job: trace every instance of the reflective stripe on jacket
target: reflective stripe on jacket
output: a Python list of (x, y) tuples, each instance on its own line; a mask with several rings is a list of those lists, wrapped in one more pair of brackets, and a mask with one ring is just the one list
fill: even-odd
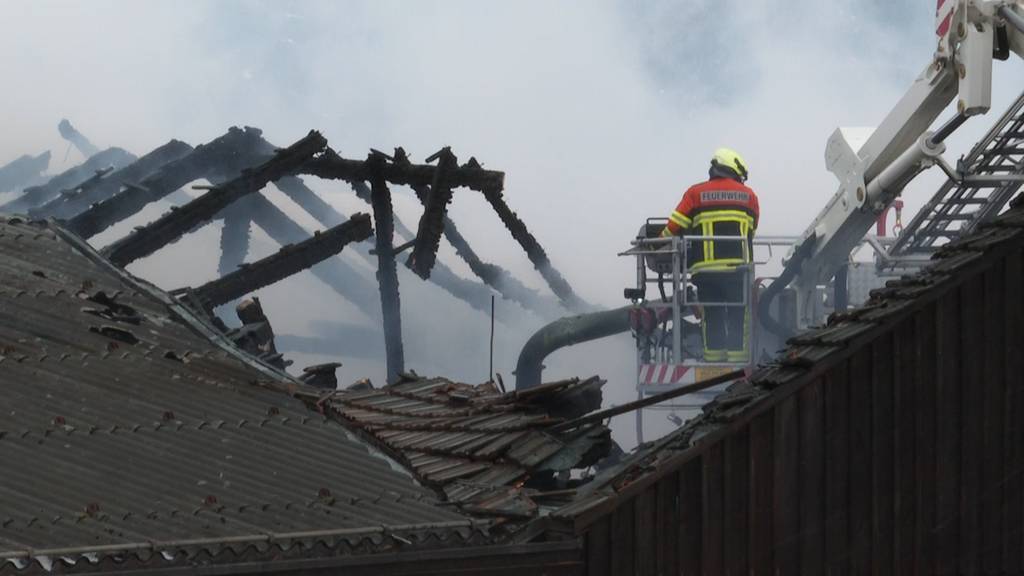
[(675, 235), (714, 236), (736, 236), (747, 238), (745, 242), (734, 240), (706, 240), (693, 243), (690, 247), (689, 268), (693, 271), (731, 268), (751, 261), (752, 241), (759, 219), (759, 206), (757, 197), (753, 190), (739, 182), (726, 178), (717, 178), (694, 186), (687, 190), (662, 233), (664, 237)]

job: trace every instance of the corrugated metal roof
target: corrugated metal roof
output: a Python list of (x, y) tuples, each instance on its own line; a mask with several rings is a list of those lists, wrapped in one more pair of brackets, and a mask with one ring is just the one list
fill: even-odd
[(569, 380), (545, 385), (523, 392), (501, 393), (493, 383), (474, 386), (439, 378), (427, 379), (410, 376), (405, 381), (380, 389), (338, 392), (323, 400), (328, 412), (358, 428), (395, 458), (407, 464), (423, 482), (445, 492), (448, 499), (472, 514), (524, 517), (536, 514), (537, 483), (550, 480), (552, 472), (588, 466), (609, 451), (609, 429), (599, 425), (560, 434), (551, 432), (550, 427), (600, 406), (600, 387), (605, 383), (595, 377), (585, 380)]
[(439, 507), (434, 491), (420, 485), (395, 462), (363, 440), (283, 392), (290, 378), (211, 341), (193, 317), (186, 320), (168, 307), (169, 297), (102, 264), (85, 246), (74, 248), (54, 225), (0, 218), (0, 460), (0, 557), (10, 560), (0, 571), (16, 565), (40, 567), (30, 559), (61, 555), (73, 560), (87, 551), (92, 560), (130, 550), (156, 551), (152, 556), (170, 561), (184, 552), (216, 556), (228, 542), (273, 544), (287, 548), (291, 539), (322, 540), (324, 547), (347, 535), (354, 546), (365, 538), (387, 541), (390, 530), (434, 534), (443, 539), (472, 523), (454, 509)]

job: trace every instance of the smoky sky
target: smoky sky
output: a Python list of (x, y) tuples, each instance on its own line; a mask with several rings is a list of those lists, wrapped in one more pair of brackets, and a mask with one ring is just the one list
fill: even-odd
[[(55, 126), (65, 116), (100, 147), (118, 145), (140, 155), (174, 137), (196, 145), (216, 137), (232, 125), (261, 127), (268, 139), (281, 147), (318, 128), (345, 157), (363, 158), (370, 149), (405, 148), (417, 162), (448, 144), (463, 162), (473, 155), (487, 167), (506, 171), (506, 197), (582, 297), (602, 307), (623, 305), (622, 291), (633, 279), (634, 263), (618, 257), (645, 218), (666, 215), (687, 186), (705, 177), (709, 153), (718, 146), (734, 147), (746, 157), (763, 210), (761, 233), (799, 235), (837, 188), (824, 166), (824, 143), (837, 126), (876, 126), (929, 61), (934, 47), (934, 0), (577, 0), (497, 2), (470, 1), (260, 1), (0, 0), (0, 164), (27, 153), (54, 150), (53, 172), (82, 161), (59, 137)], [(487, 318), (439, 290), (401, 272), (410, 368), (478, 382), (487, 375)], [(300, 337), (337, 335), (347, 322), (367, 326), (367, 316), (306, 274), (260, 292), (277, 332)], [(473, 193), (457, 190), (450, 213), (481, 255), (506, 267), (530, 286), (543, 289), (543, 282), (485, 202)], [(214, 223), (130, 268), (166, 289), (214, 278), (218, 228)], [(606, 402), (621, 402), (633, 395), (633, 351), (629, 337), (556, 353), (548, 363), (548, 378), (600, 373), (610, 380)], [(526, 314), (510, 303), (500, 302), (495, 365), (508, 379), (523, 341), (549, 319)], [(382, 375), (380, 360), (346, 353), (344, 341), (311, 353), (308, 339), (294, 338), (296, 366), (342, 357), (342, 380)], [(994, 117), (1019, 90), (1020, 62), (996, 63)], [(338, 183), (314, 182), (314, 187), (344, 213), (369, 210)], [(908, 188), (906, 220), (935, 190), (938, 177), (930, 174)], [(994, 119), (973, 121), (950, 142), (950, 158), (963, 153)], [(157, 217), (168, 205), (154, 206), (96, 240), (101, 244)], [(273, 189), (267, 194), (310, 231), (317, 222)], [(397, 213), (414, 225), (420, 209), (406, 191), (396, 190)], [(254, 229), (250, 261), (278, 248), (260, 230)], [(447, 246), (441, 259), (468, 277)]]

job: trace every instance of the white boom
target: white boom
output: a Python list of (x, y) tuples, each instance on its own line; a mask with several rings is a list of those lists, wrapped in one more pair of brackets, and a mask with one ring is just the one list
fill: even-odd
[[(840, 181), (839, 189), (801, 237), (801, 243), (809, 240), (814, 246), (788, 254), (786, 266), (798, 266), (792, 281), (797, 293), (797, 325), (802, 328), (818, 321), (814, 299), (819, 285), (827, 283), (874, 224), (879, 214), (886, 209), (917, 174), (941, 161), (945, 138), (970, 116), (987, 113), (991, 103), (991, 78), (995, 48), (1004, 47), (1024, 59), (1024, 0), (938, 0), (936, 27), (938, 45), (934, 57), (903, 97), (861, 146), (856, 146), (856, 138), (847, 131), (837, 129), (828, 142), (825, 155), (827, 167)], [(958, 115), (936, 132), (927, 131), (936, 119), (956, 97)]]

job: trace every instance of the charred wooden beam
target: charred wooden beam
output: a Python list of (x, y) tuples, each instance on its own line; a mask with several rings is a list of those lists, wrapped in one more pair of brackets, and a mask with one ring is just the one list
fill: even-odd
[[(492, 293), (488, 287), (480, 283), (461, 277), (441, 262), (437, 262), (429, 281), (476, 309), (487, 313), (490, 309), (490, 299)], [(276, 187), (305, 210), (324, 226), (335, 226), (347, 218), (321, 198), (297, 177), (285, 177), (275, 183)], [(414, 238), (413, 233), (407, 228), (399, 217), (395, 214), (394, 221), (396, 237), (404, 240)], [(352, 186), (358, 197), (371, 205), (369, 187), (363, 182), (354, 182)], [(371, 253), (367, 242), (353, 247), (361, 256), (369, 261), (375, 261), (375, 255)]]
[(84, 157), (88, 158), (98, 153), (99, 149), (83, 135), (66, 119), (62, 119), (58, 125), (58, 130), (62, 137), (77, 148)]
[(139, 212), (148, 204), (159, 200), (195, 180), (222, 174), (234, 175), (251, 166), (250, 161), (254, 153), (263, 151), (265, 144), (260, 130), (248, 127), (244, 129), (232, 128), (224, 135), (206, 144), (196, 147), (192, 152), (180, 159), (164, 166), (138, 183), (124, 182), (131, 185), (126, 190), (93, 206), (69, 220), (65, 225), (81, 237), (88, 239), (111, 226)]
[(278, 352), (275, 341), (275, 334), (269, 319), (263, 310), (259, 298), (254, 297), (239, 303), (236, 309), (236, 315), (242, 323), (242, 328), (228, 332), (228, 337), (232, 339), (238, 347), (252, 355), (263, 360), (281, 370), (286, 368), (290, 361), (285, 361), (282, 355)]
[(125, 183), (137, 183), (153, 174), (163, 166), (182, 158), (193, 151), (192, 146), (177, 140), (173, 140), (157, 148), (91, 186), (81, 185), (36, 208), (29, 210), (29, 215), (36, 218), (52, 217), (62, 219), (70, 218), (88, 208), (91, 204), (105, 200), (117, 194)]
[(565, 308), (560, 305), (559, 301), (526, 286), (501, 266), (482, 261), (452, 221), (446, 221), (445, 236), (458, 255), (469, 267), (471, 271), (487, 285), (499, 293), (503, 298), (517, 303), (525, 309), (536, 312), (546, 318), (555, 317), (565, 314)]
[(484, 192), (485, 197), (497, 213), (502, 222), (525, 251), (530, 260), (555, 294), (568, 309), (576, 311), (590, 308), (585, 302), (577, 296), (570, 285), (552, 265), (546, 253), (534, 236), (530, 233), (521, 219), (510, 208), (504, 200), (501, 188), (494, 188)]
[(3, 166), (0, 166), (0, 192), (4, 192), (18, 189), (42, 178), (42, 173), (47, 170), (52, 155), (48, 150), (36, 156), (24, 155)]
[(110, 148), (91, 157), (83, 163), (67, 170), (51, 179), (44, 184), (27, 188), (21, 196), (0, 207), (0, 211), (11, 212), (24, 212), (34, 207), (39, 206), (53, 199), (65, 190), (73, 189), (86, 180), (90, 178), (99, 170), (111, 167), (119, 169), (135, 161), (136, 157), (130, 153), (120, 148)]
[(366, 163), (370, 170), (371, 196), (376, 232), (375, 236), (378, 265), (377, 279), (379, 285), (385, 341), (387, 384), (397, 382), (404, 370), (404, 353), (402, 335), (399, 289), (396, 264), (393, 252), (393, 240), (394, 230), (392, 200), (385, 177), (386, 158), (381, 153), (371, 153)]
[(372, 230), (369, 215), (359, 213), (355, 215), (347, 222), (323, 232), (318, 232), (306, 240), (297, 244), (284, 246), (277, 253), (250, 264), (245, 265), (219, 279), (206, 283), (193, 291), (212, 308), (222, 305), (259, 289), (275, 283), (308, 268), (341, 252), (346, 245), (364, 240), (371, 236)]
[(114, 264), (124, 266), (140, 258), (150, 255), (200, 225), (205, 223), (233, 202), (247, 195), (260, 190), (269, 183), (292, 172), (326, 147), (326, 139), (316, 131), (311, 131), (308, 135), (289, 147), (282, 150), (270, 160), (255, 168), (244, 170), (240, 176), (220, 186), (216, 187), (179, 209), (170, 211), (155, 221), (107, 247), (103, 252)]
[(338, 383), (336, 372), (337, 368), (342, 367), (341, 363), (335, 362), (315, 365), (303, 368), (303, 374), (299, 376), (300, 380), (309, 385), (326, 390), (336, 390)]
[[(301, 173), (328, 179), (337, 179), (349, 181), (371, 181), (374, 176), (367, 162), (341, 158), (332, 150), (304, 165)], [(383, 161), (378, 169), (384, 181), (395, 185), (426, 186), (433, 183), (438, 167), (431, 165), (399, 165), (382, 157)], [(452, 170), (448, 175), (448, 183), (451, 188), (465, 187), (479, 191), (503, 187), (504, 172), (485, 170), (481, 167), (465, 166)]]
[[(42, 206), (47, 206), (60, 201), (66, 198), (85, 193), (100, 187), (105, 183), (110, 182), (106, 177), (116, 170), (110, 166), (105, 168), (97, 170), (94, 175), (90, 177), (73, 188), (61, 191), (56, 198)], [(48, 215), (42, 212), (40, 207), (28, 209), (28, 215), (34, 218), (46, 218)]]
[(238, 203), (225, 210), (220, 240), (220, 256), (218, 264), (218, 272), (219, 276), (225, 276), (233, 272), (243, 263), (249, 251), (250, 241), (251, 218), (246, 212), (246, 208)]
[(447, 146), (426, 161), (438, 160), (437, 169), (424, 205), (424, 212), (419, 222), (415, 246), (406, 263), (409, 268), (420, 277), (425, 279), (429, 278), (436, 259), (436, 254), (439, 247), (448, 205), (452, 197), (452, 189), (449, 176), (453, 170), (458, 168), (457, 159)]
[[(516, 302), (525, 308), (549, 316), (559, 315), (563, 312), (557, 302), (549, 301), (517, 280), (510, 272), (495, 264), (484, 262), (471, 247), (468, 241), (461, 235), (455, 222), (445, 215), (443, 222), (443, 232), (445, 237), (455, 249), (457, 254), (469, 267), (472, 272), (489, 287), (497, 291), (503, 298)], [(430, 193), (430, 186), (412, 185), (412, 189), (421, 203), (425, 206)], [(401, 148), (396, 148), (394, 155), (394, 163), (401, 165), (410, 163), (406, 152)], [(354, 183), (353, 186), (359, 196), (363, 194), (359, 188), (360, 183)], [(443, 272), (439, 266), (435, 273)], [(488, 306), (482, 310), (490, 310)], [(471, 159), (470, 164), (476, 161)]]
[[(330, 258), (312, 267), (310, 272), (341, 296), (354, 304), (373, 320), (380, 320), (381, 316), (377, 286), (360, 271), (341, 258)], [(267, 199), (260, 194), (255, 194), (243, 200), (243, 205), (250, 210), (249, 214), (254, 224), (280, 245), (297, 244), (309, 237), (308, 232)]]

